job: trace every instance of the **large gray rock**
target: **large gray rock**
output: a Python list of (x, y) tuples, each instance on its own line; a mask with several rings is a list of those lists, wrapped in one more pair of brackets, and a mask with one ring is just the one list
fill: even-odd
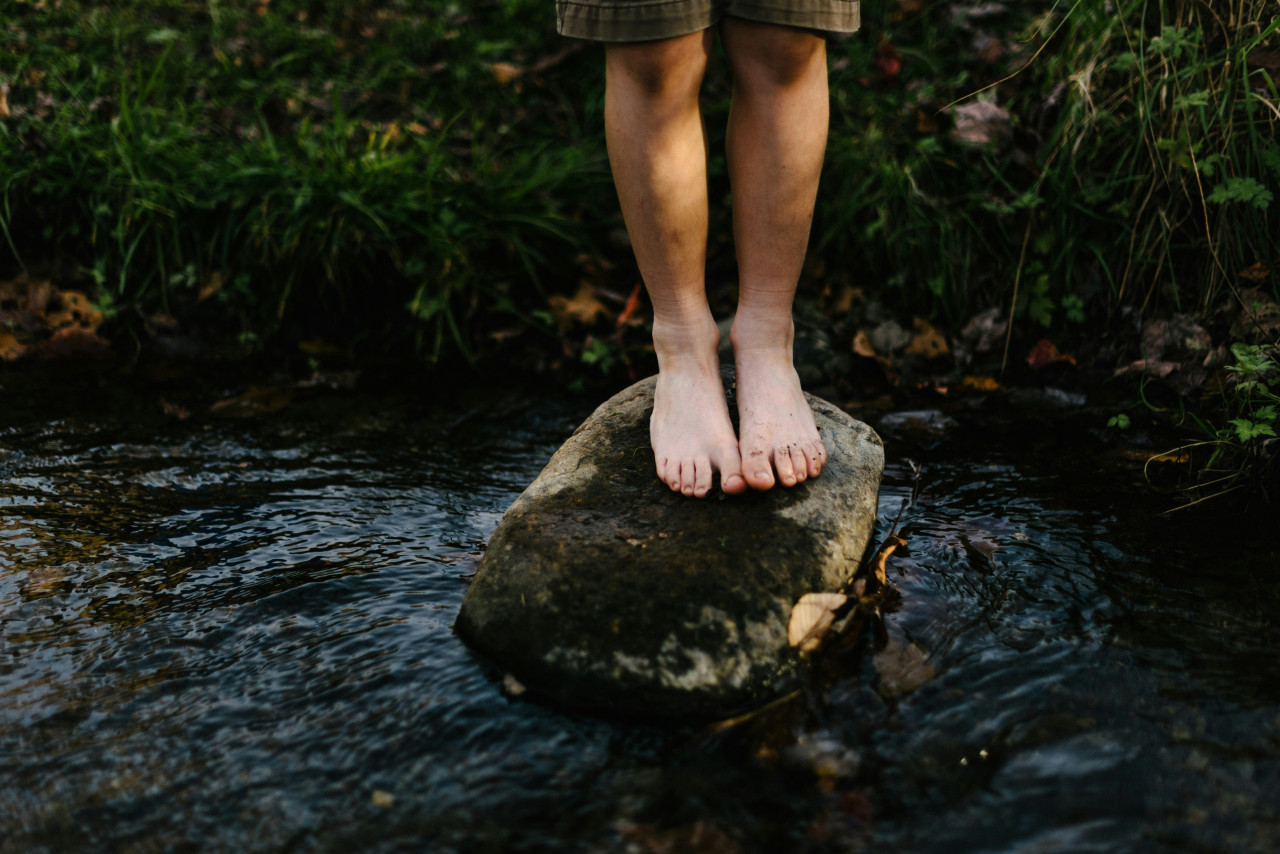
[(648, 716), (722, 717), (750, 709), (792, 688), (803, 661), (788, 642), (788, 621), (793, 605), (803, 594), (841, 589), (858, 568), (874, 524), (883, 459), (881, 440), (871, 429), (818, 398), (809, 397), (829, 457), (821, 477), (789, 489), (693, 499), (671, 492), (656, 476), (647, 434), (655, 381), (649, 377), (606, 401), (573, 435), (500, 520), (455, 624), (463, 638), (534, 692), (574, 706)]

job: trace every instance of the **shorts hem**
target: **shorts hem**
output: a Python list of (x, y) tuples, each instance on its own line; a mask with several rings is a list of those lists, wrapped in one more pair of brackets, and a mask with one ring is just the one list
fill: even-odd
[(620, 2), (605, 0), (557, 0), (557, 31), (565, 37), (608, 43), (639, 42), (673, 38), (701, 31), (717, 25), (725, 16), (825, 33), (852, 33), (860, 28), (860, 3), (856, 0), (810, 0), (790, 3), (743, 0), (653, 0), (649, 2)]

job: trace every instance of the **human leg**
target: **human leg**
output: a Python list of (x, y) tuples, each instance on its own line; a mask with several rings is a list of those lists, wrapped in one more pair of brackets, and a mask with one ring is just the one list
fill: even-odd
[(606, 137), (613, 174), (633, 250), (654, 309), (654, 345), (660, 367), (650, 428), (657, 475), (674, 490), (700, 498), (708, 493), (718, 471), (723, 492), (735, 494), (745, 489), (738, 449), (720, 379), (718, 352), (719, 334), (705, 297), (705, 270), (707, 226), (706, 139), (697, 98), (712, 40), (710, 30), (666, 40), (606, 45)]
[(734, 234), (739, 264), (739, 303), (730, 337), (735, 354), (741, 461), (745, 481), (754, 489), (770, 489), (777, 481), (788, 487), (820, 473), (827, 455), (792, 362), (793, 328), (792, 305), (806, 250), (826, 141), (829, 111), (824, 40), (812, 32), (728, 17), (721, 24), (722, 37), (735, 79), (728, 134), (728, 164), (733, 197)]

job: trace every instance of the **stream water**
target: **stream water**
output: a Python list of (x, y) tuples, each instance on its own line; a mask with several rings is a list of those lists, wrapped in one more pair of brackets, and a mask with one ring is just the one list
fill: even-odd
[(303, 393), (275, 412), (218, 419), (190, 395), (185, 412), (151, 388), (88, 380), (69, 385), (0, 373), (0, 851), (504, 851), (665, 852), (1271, 851), (1280, 848), (1279, 562), (1274, 528), (1210, 524), (1198, 516), (1167, 516), (1130, 470), (1109, 470), (1106, 456), (1048, 422), (1016, 430), (962, 430), (932, 449), (891, 440), (880, 508), (881, 535), (913, 492), (902, 523), (911, 545), (889, 561), (895, 588), (881, 640), (830, 659), (807, 693), (774, 713), (726, 730), (615, 722), (511, 699), (450, 630), (483, 544), (504, 510), (596, 401), (492, 388), (438, 396), (400, 391)]

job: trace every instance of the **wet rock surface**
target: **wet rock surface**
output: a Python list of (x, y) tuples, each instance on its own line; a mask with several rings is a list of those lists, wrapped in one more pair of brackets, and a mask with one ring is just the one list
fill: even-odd
[[(786, 634), (791, 607), (805, 593), (837, 590), (855, 574), (871, 536), (883, 463), (881, 439), (869, 428), (824, 401), (809, 397), (830, 459), (820, 478), (790, 488), (730, 497), (718, 492), (700, 501), (673, 493), (656, 478), (647, 433), (654, 383), (649, 377), (606, 401), (575, 433), (501, 519), (461, 608), (456, 628), (466, 641), (536, 694), (581, 708), (660, 717), (724, 717), (758, 705), (792, 688), (803, 667)], [(725, 376), (733, 412), (731, 377)]]

